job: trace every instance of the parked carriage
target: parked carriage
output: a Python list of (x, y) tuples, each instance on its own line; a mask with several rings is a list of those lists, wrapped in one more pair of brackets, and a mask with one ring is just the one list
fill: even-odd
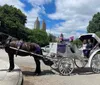
[(46, 57), (48, 59), (54, 63), (52, 64), (51, 68), (56, 69), (58, 69), (61, 74), (64, 75), (68, 75), (72, 73), (76, 65), (78, 68), (89, 67), (91, 68), (93, 72), (98, 73), (100, 73), (100, 40), (98, 36), (93, 33), (87, 33), (89, 34), (84, 34), (79, 37), (79, 39), (83, 42), (84, 39), (88, 40), (89, 39), (90, 39), (93, 45), (93, 46), (89, 53), (89, 57), (87, 59), (87, 57), (83, 55), (83, 50), (79, 49), (74, 45), (74, 50), (71, 46), (71, 44), (61, 43), (50, 43), (50, 51)]

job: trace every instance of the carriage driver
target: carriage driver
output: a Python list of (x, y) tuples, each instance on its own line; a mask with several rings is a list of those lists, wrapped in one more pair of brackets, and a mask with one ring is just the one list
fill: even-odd
[(64, 38), (63, 34), (61, 32), (60, 39), (59, 37), (60, 42), (62, 42)]

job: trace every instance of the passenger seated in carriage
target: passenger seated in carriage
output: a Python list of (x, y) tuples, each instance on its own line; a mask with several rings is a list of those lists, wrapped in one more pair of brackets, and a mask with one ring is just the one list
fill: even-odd
[(88, 41), (84, 40), (83, 43), (83, 53), (85, 57), (89, 58), (89, 56), (90, 52), (93, 47), (93, 46), (90, 39), (86, 40)]
[(93, 46), (93, 45), (90, 39), (88, 39), (87, 46), (86, 48), (89, 50), (92, 50)]

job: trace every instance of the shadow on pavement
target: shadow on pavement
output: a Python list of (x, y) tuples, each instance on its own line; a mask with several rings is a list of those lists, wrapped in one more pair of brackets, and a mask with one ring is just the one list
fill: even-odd
[(91, 68), (78, 68), (74, 69), (74, 70), (72, 74), (73, 74), (76, 75), (74, 74), (83, 75), (89, 75), (94, 74), (96, 73), (92, 72)]
[[(54, 75), (56, 73), (54, 73), (50, 70), (44, 70), (44, 72), (43, 70), (39, 76), (46, 75)], [(29, 71), (22, 71), (23, 75), (28, 76), (35, 76), (37, 75), (33, 72)]]
[[(88, 75), (97, 74), (93, 72), (92, 72), (91, 68), (75, 68), (73, 72), (72, 71), (71, 76), (78, 75)], [(42, 72), (40, 76), (45, 75), (60, 75), (53, 72), (50, 70), (45, 70), (43, 71)], [(30, 71), (22, 71), (23, 75), (28, 76), (35, 76), (35, 73)], [(58, 70), (56, 70), (54, 71), (58, 72)]]
[[(18, 71), (22, 71), (19, 69), (15, 69), (10, 72)], [(8, 71), (8, 69), (0, 69), (0, 71)]]

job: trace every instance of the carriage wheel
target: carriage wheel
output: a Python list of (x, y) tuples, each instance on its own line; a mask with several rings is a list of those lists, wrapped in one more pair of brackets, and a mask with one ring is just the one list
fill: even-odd
[(59, 62), (58, 67), (60, 73), (65, 76), (71, 74), (74, 69), (74, 62), (71, 58), (67, 57), (62, 58)]
[(74, 59), (75, 65), (79, 68), (84, 68), (86, 65), (88, 61), (87, 59)]
[(93, 72), (96, 73), (100, 73), (100, 52), (97, 52), (94, 56), (91, 61), (91, 67)]

